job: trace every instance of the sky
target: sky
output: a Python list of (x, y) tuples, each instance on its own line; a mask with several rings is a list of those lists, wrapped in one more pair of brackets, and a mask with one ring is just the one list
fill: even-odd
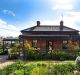
[(64, 21), (64, 25), (70, 27), (74, 29), (80, 30), (80, 0), (1, 0), (0, 5), (0, 36), (11, 36), (16, 37), (20, 35), (20, 33), (21, 35), (20, 30), (28, 28), (32, 26), (36, 25), (36, 21), (40, 21), (42, 25), (59, 25), (60, 21), (62, 20)]

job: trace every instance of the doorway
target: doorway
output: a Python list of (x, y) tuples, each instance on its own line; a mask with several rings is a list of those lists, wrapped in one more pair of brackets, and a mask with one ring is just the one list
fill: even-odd
[(50, 41), (46, 41), (46, 46), (47, 50), (53, 50), (53, 41), (49, 40)]

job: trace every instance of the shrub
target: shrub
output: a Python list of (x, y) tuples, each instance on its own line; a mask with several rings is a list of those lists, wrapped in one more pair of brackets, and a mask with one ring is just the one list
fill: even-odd
[(43, 63), (41, 64), (42, 63), (37, 63), (37, 67), (47, 67), (47, 64)]
[(24, 70), (16, 70), (15, 72), (10, 75), (24, 75)]
[(19, 55), (19, 52), (20, 46), (19, 42), (16, 42), (13, 47), (9, 48), (8, 51), (9, 57), (7, 58), (12, 59), (17, 59)]
[(71, 53), (71, 54), (66, 51), (60, 50), (51, 50), (47, 52), (42, 52), (38, 51), (41, 50), (39, 48), (35, 48), (31, 47), (29, 43), (28, 42), (27, 40), (25, 44), (24, 43), (24, 47), (25, 51), (24, 49), (24, 55), (25, 57), (23, 58), (27, 58), (29, 60), (61, 60), (59, 61), (68, 60), (75, 60), (77, 55), (73, 53)]
[(80, 72), (80, 57), (79, 55), (76, 59), (76, 62), (77, 68)]
[(26, 63), (20, 61), (16, 63), (8, 66), (1, 70), (0, 71), (0, 75), (73, 75), (72, 71), (73, 73), (73, 69), (74, 71), (76, 69), (76, 65), (74, 64), (69, 63), (65, 64), (54, 64), (56, 65), (52, 64), (40, 63), (35, 64), (37, 63), (28, 64), (24, 64)]
[(56, 65), (53, 65), (51, 68), (49, 73), (51, 74), (49, 75), (69, 75), (69, 73), (70, 73), (74, 72), (72, 71), (75, 70), (76, 66), (73, 64), (60, 64)]
[(49, 53), (51, 57), (51, 59), (56, 60), (62, 60), (60, 61), (67, 60), (75, 60), (77, 55), (76, 55), (72, 53), (71, 54), (67, 52), (63, 51), (55, 51), (57, 50), (53, 51), (51, 54), (49, 51), (48, 55)]
[(48, 75), (48, 69), (43, 67), (37, 67), (32, 70), (30, 75)]
[(26, 53), (27, 59), (36, 60), (58, 60), (62, 61), (67, 60), (75, 60), (77, 56), (77, 54), (65, 52), (64, 51), (60, 51), (56, 52), (57, 51), (50, 53), (49, 51), (48, 53), (44, 52), (45, 53), (33, 51), (30, 51)]

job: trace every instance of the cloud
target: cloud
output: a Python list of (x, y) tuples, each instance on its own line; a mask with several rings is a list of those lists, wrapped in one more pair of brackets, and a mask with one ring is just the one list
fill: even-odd
[(67, 23), (68, 25), (77, 29), (80, 30), (80, 24), (79, 26), (80, 22), (80, 12), (78, 11), (67, 11), (64, 16), (64, 19), (62, 19), (66, 21), (66, 25)]
[[(79, 0), (50, 0), (50, 3), (52, 3), (51, 8), (53, 10), (53, 12), (56, 12), (56, 14), (53, 15), (54, 17), (59, 16), (57, 18), (53, 18), (56, 19), (56, 22), (58, 22), (59, 23), (59, 21), (63, 19), (64, 23), (64, 25), (69, 27), (80, 30), (80, 26), (79, 25), (80, 24), (80, 11), (79, 10), (77, 10), (77, 7), (79, 2)], [(63, 18), (61, 17), (61, 14), (63, 14)], [(51, 20), (51, 23), (55, 24)], [(55, 20), (54, 20), (55, 21)], [(50, 21), (49, 21), (50, 22)], [(57, 23), (56, 24), (57, 24)]]
[(52, 9), (57, 10), (72, 10), (74, 8), (73, 4), (74, 6), (75, 0), (53, 0), (54, 4), (54, 7), (53, 5)]
[(64, 10), (70, 10), (74, 8), (72, 7), (74, 6), (70, 5), (65, 4), (67, 5), (62, 4), (64, 5), (56, 5), (51, 9), (57, 10), (55, 9)]
[(66, 14), (72, 17), (74, 17), (75, 20), (80, 20), (80, 12), (78, 11), (79, 12), (75, 11), (69, 11), (67, 12), (66, 13)]
[[(59, 25), (60, 21), (62, 20), (64, 21), (64, 25), (71, 28), (75, 29), (80, 30), (80, 12), (78, 11), (67, 11), (65, 12), (64, 12), (63, 16), (63, 20), (62, 18), (62, 17), (58, 16), (55, 20), (55, 18), (52, 20), (42, 20), (42, 23), (41, 21), (42, 25)], [(57, 11), (56, 12), (57, 14)], [(59, 15), (59, 14), (58, 13), (58, 15)]]
[(0, 20), (0, 36), (6, 36), (4, 37), (9, 36), (13, 36), (14, 37), (19, 36), (20, 32), (19, 30), (15, 25), (9, 24), (5, 21), (1, 19)]
[(3, 13), (8, 15), (15, 16), (15, 13), (12, 11), (4, 9), (3, 12)]
[(45, 25), (59, 25), (59, 20), (45, 20), (40, 22), (42, 23), (40, 24)]

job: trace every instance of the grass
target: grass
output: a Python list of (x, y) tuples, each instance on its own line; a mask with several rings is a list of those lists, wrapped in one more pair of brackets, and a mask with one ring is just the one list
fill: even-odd
[(75, 64), (75, 61), (55, 61), (51, 60), (47, 60), (45, 61), (26, 61), (24, 62), (29, 64), (34, 63), (41, 63), (54, 64), (63, 64), (70, 63)]
[[(24, 63), (28, 64), (32, 64), (37, 63), (35, 64), (40, 63), (43, 64), (41, 63), (52, 64), (65, 64), (70, 63), (75, 64), (75, 61), (55, 61), (51, 60), (48, 60), (44, 61), (24, 61)], [(8, 65), (10, 65), (17, 62), (19, 60), (11, 60), (9, 61), (4, 62), (6, 63), (1, 63), (0, 65), (1, 67), (0, 68), (3, 68), (7, 66)]]

